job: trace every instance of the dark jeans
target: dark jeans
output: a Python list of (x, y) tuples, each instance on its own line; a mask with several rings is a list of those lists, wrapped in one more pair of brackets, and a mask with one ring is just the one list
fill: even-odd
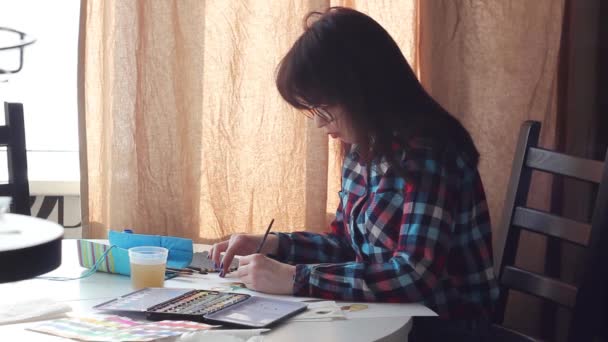
[(414, 317), (412, 329), (409, 335), (408, 342), (433, 342), (437, 341), (464, 342), (482, 342), (489, 341), (490, 327), (490, 322), (486, 319), (464, 320), (444, 320), (434, 317)]

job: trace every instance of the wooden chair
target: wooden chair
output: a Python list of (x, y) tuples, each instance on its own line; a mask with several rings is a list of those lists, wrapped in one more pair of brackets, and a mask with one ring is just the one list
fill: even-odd
[[(502, 228), (505, 238), (499, 246), (504, 246), (503, 254), (499, 263), (499, 282), (501, 286), (501, 294), (496, 310), (493, 329), (496, 341), (540, 341), (532, 337), (502, 326), (508, 295), (510, 289), (526, 293), (557, 304), (572, 311), (572, 318), (570, 323), (568, 341), (590, 341), (597, 329), (605, 301), (605, 292), (607, 283), (608, 237), (608, 158), (603, 162), (575, 157), (544, 149), (538, 147), (540, 128), (540, 122), (528, 121), (522, 125), (517, 146), (503, 214)], [(535, 209), (525, 207), (533, 169), (595, 183), (599, 185), (591, 223), (580, 222)], [(578, 286), (559, 280), (525, 270), (515, 266), (517, 247), (522, 229), (572, 243), (586, 248), (584, 262), (583, 278)], [(604, 234), (600, 236), (602, 229)]]
[(11, 212), (31, 216), (27, 165), (27, 161), (25, 141), (25, 133), (23, 113), (23, 106), (19, 103), (8, 103), (4, 102), (5, 118), (5, 125), (0, 127), (0, 146), (6, 146), (7, 150), (8, 180), (8, 184), (0, 184), (0, 196), (7, 196), (12, 197)]

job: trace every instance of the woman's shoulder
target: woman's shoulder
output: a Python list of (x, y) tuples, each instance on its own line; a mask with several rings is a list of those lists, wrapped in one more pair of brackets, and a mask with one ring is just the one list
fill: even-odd
[(467, 155), (465, 151), (459, 148), (455, 144), (445, 146), (437, 145), (427, 141), (419, 139), (413, 139), (405, 143), (394, 144), (394, 147), (400, 158), (401, 163), (405, 166), (409, 163), (413, 165), (425, 164), (429, 166), (435, 164), (444, 167), (452, 167), (458, 169), (476, 169), (477, 167)]
[[(389, 162), (385, 166), (387, 174), (399, 175), (409, 179), (429, 176), (446, 177), (451, 178), (456, 182), (461, 182), (475, 178), (478, 172), (477, 167), (466, 154), (465, 151), (459, 150), (457, 146), (450, 146), (440, 147), (432, 144), (420, 139), (413, 139), (405, 143), (393, 143), (394, 158), (393, 165)], [(395, 170), (395, 162), (401, 170)]]
[[(370, 175), (369, 179), (372, 192), (393, 190), (402, 191), (408, 183), (412, 184), (422, 182), (445, 182), (451, 186), (459, 188), (469, 182), (473, 182), (479, 177), (476, 163), (472, 163), (464, 151), (459, 150), (456, 146), (450, 146), (443, 148), (420, 139), (413, 139), (405, 143), (395, 140), (391, 147), (391, 153), (373, 159), (369, 169)], [(367, 167), (357, 159), (356, 150), (351, 150), (353, 158), (346, 158), (344, 166), (349, 169), (348, 176), (361, 175)]]

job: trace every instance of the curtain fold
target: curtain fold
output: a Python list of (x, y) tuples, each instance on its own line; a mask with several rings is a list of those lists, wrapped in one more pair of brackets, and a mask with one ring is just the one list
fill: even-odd
[(274, 229), (284, 231), (302, 230), (325, 231), (338, 203), (340, 163), (336, 159), (337, 144), (333, 143), (304, 116), (290, 108), (280, 97), (274, 86), (276, 65), (302, 31), (302, 19), (306, 13), (336, 5), (347, 5), (368, 13), (387, 27), (413, 62), (416, 9), (415, 1), (335, 2), (319, 0), (269, 2), (260, 0), (238, 1), (101, 1), (83, 0), (80, 55), (80, 107), (83, 185), (83, 236), (91, 238), (105, 238), (108, 229), (133, 228), (136, 232), (185, 236), (200, 242), (212, 242), (235, 233), (261, 233), (272, 217), (276, 219)]
[[(421, 81), (432, 95), (462, 122), (471, 133), (481, 154), (479, 167), (485, 187), (492, 220), (496, 266), (500, 259), (503, 246), (498, 243), (505, 233), (500, 226), (503, 203), (510, 175), (513, 156), (520, 125), (524, 120), (536, 120), (542, 123), (540, 144), (547, 148), (555, 148), (557, 111), (557, 68), (564, 7), (564, 1), (467, 1), (435, 0), (420, 2), (419, 45)], [(514, 293), (507, 310), (506, 323), (532, 333), (539, 333), (540, 300)], [(516, 264), (526, 269), (543, 273), (546, 242), (544, 237), (522, 231)], [(549, 211), (552, 177), (534, 173), (528, 205)]]

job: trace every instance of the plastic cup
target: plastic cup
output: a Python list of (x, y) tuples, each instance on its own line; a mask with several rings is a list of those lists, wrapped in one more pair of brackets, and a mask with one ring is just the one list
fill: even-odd
[(143, 246), (141, 247), (133, 247), (128, 250), (130, 262), (131, 274), (131, 280), (133, 289), (137, 290), (149, 287), (163, 287), (164, 283), (167, 257), (168, 255), (168, 249), (161, 247)]

